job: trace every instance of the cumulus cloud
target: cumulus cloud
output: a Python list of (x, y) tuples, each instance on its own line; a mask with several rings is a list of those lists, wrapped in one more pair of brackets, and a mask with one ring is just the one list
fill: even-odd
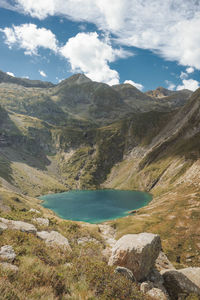
[(40, 75), (43, 77), (47, 77), (46, 73), (42, 70), (39, 70)]
[(99, 81), (107, 83), (111, 85), (118, 84), (119, 82), (119, 75), (117, 71), (110, 68), (109, 63), (113, 62), (119, 58), (124, 58), (131, 55), (130, 53), (125, 51), (122, 49), (114, 49), (110, 44), (108, 36), (101, 40), (96, 31), (91, 33), (79, 33), (74, 37), (70, 38), (64, 46), (60, 50), (61, 55), (65, 57), (69, 62), (71, 66), (72, 72), (82, 72), (91, 79), (95, 81)]
[(184, 72), (181, 72), (180, 77), (182, 80), (188, 78), (188, 74)]
[(11, 48), (15, 45), (22, 49), (24, 49), (26, 55), (37, 55), (39, 47), (40, 47), (52, 50), (55, 52), (58, 50), (56, 37), (55, 36), (51, 31), (45, 28), (39, 28), (34, 24), (22, 24), (24, 25), (8, 27), (1, 29), (1, 32), (3, 32), (5, 36), (5, 43)]
[(172, 90), (172, 91), (175, 90), (176, 86), (173, 82), (166, 80), (165, 79), (165, 83), (167, 84), (167, 89)]
[(199, 86), (199, 82), (193, 79), (185, 79), (182, 81), (182, 85), (178, 85), (176, 89), (179, 90), (186, 89), (190, 89), (188, 90), (195, 91), (198, 87), (199, 89), (200, 84)]
[(188, 67), (187, 69), (186, 67), (186, 72), (189, 74), (193, 73), (195, 69), (192, 67)]
[(130, 84), (137, 88), (138, 89), (142, 91), (144, 87), (142, 84), (134, 82), (135, 81), (130, 80), (126, 80), (125, 79), (124, 84)]
[(15, 0), (15, 7), (34, 17), (41, 19), (54, 15), (61, 15), (76, 21), (91, 22), (97, 25), (99, 29), (110, 32), (115, 35), (117, 42), (123, 44), (151, 50), (159, 54), (166, 59), (170, 60), (174, 60), (183, 65), (200, 69), (200, 50), (199, 52), (200, 38), (199, 32), (200, 24), (200, 1), (192, 0), (173, 0), (150, 0), (115, 0), (114, 6), (112, 1), (102, 0)]
[(6, 72), (7, 74), (13, 77), (15, 77), (14, 73), (10, 72)]

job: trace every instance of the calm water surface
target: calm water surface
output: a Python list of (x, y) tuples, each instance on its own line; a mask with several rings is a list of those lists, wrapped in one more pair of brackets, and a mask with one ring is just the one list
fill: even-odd
[(52, 194), (41, 196), (40, 199), (43, 200), (43, 206), (52, 210), (60, 217), (64, 219), (78, 221), (82, 221), (92, 223), (99, 223), (108, 220), (114, 219), (128, 215), (128, 212), (142, 207), (148, 204), (152, 200), (152, 196), (147, 193), (136, 191), (107, 190), (97, 190), (93, 191), (87, 190), (77, 190), (62, 193)]

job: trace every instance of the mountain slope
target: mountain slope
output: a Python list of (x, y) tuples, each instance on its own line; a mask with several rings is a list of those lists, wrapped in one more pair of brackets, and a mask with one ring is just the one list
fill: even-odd
[(24, 78), (19, 78), (12, 76), (8, 75), (8, 74), (1, 71), (0, 72), (0, 83), (8, 83), (20, 85), (26, 87), (30, 87), (47, 88), (55, 86), (52, 83), (48, 82), (41, 81), (37, 80), (31, 80)]

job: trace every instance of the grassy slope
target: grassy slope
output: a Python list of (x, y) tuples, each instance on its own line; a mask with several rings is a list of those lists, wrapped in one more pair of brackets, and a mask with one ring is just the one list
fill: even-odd
[[(0, 268), (0, 293), (2, 299), (17, 300), (15, 299), (26, 300), (28, 295), (29, 299), (124, 299), (148, 299), (137, 290), (139, 289), (128, 280), (121, 276), (114, 273), (114, 268), (108, 266), (101, 253), (104, 247), (104, 243), (96, 225), (89, 226), (79, 223), (67, 221), (62, 221), (51, 213), (41, 207), (38, 200), (8, 191), (4, 189), (0, 188), (0, 216), (10, 219), (26, 221), (34, 224), (33, 218), (39, 215), (28, 211), (33, 207), (40, 210), (42, 217), (48, 217), (50, 221), (50, 225), (48, 228), (44, 226), (37, 226), (38, 230), (55, 230), (67, 237), (72, 248), (72, 252), (48, 246), (34, 235), (16, 231), (7, 230), (0, 234), (0, 247), (4, 245), (12, 245), (17, 255), (14, 264), (19, 267), (19, 272), (6, 271)], [(87, 245), (77, 245), (76, 240), (82, 237), (95, 238), (99, 243), (90, 243)], [(65, 263), (70, 263), (70, 266), (66, 266)]]

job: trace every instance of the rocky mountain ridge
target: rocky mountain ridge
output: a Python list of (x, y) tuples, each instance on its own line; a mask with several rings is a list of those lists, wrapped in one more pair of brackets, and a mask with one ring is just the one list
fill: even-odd
[[(127, 217), (109, 222), (109, 225), (116, 229), (116, 240), (127, 234), (138, 234), (142, 232), (156, 233), (161, 236), (163, 250), (177, 269), (184, 269), (188, 267), (199, 267), (199, 256), (200, 252), (198, 223), (200, 214), (199, 205), (200, 198), (199, 187), (200, 155), (199, 150), (200, 88), (187, 99), (185, 91), (168, 95), (161, 99), (155, 99), (142, 93), (130, 85), (121, 85), (110, 87), (104, 84), (93, 82), (85, 76), (77, 74), (55, 86), (49, 88), (29, 87), (11, 83), (0, 83), (0, 209), (1, 217), (15, 221), (30, 221), (31, 215), (27, 211), (33, 203), (38, 203), (37, 199), (31, 197), (50, 192), (56, 192), (72, 189), (90, 189), (103, 188), (126, 189), (136, 189), (148, 191), (153, 194), (153, 201), (146, 207)], [(55, 225), (61, 221), (51, 214), (52, 222), (49, 228), (53, 231), (57, 230), (65, 236), (68, 225), (73, 233), (80, 238), (81, 232), (76, 225), (66, 222), (62, 225)], [(18, 235), (19, 241), (14, 241), (19, 249), (20, 238), (27, 242), (25, 251), (30, 251), (30, 246), (25, 235)], [(34, 248), (37, 264), (41, 264), (39, 257), (45, 258), (38, 249)], [(181, 274), (174, 274), (166, 275), (168, 281), (173, 277), (176, 283)], [(9, 237), (5, 235), (1, 246), (8, 245)], [(39, 247), (43, 247), (34, 236), (30, 238)], [(49, 231), (48, 226), (43, 224), (40, 231)], [(8, 231), (11, 237), (10, 242), (14, 239), (12, 232)], [(55, 264), (55, 258), (49, 258), (51, 263)], [(43, 217), (48, 219), (47, 214), (46, 210)], [(50, 253), (44, 248), (44, 253)], [(89, 226), (89, 231), (94, 229)]]

